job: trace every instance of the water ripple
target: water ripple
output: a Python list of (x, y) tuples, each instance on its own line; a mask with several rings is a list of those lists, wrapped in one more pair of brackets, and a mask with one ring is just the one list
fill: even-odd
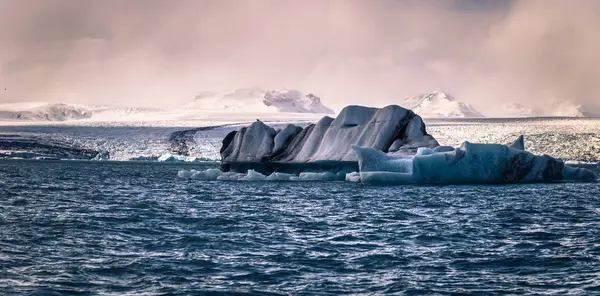
[(158, 164), (2, 161), (0, 171), (0, 294), (15, 295), (148, 295), (204, 293), (218, 295), (245, 294), (274, 295), (303, 294), (369, 294), (398, 293), (410, 295), (462, 294), (594, 294), (600, 291), (600, 187), (599, 183), (486, 186), (430, 186), (372, 187), (336, 182), (202, 182), (176, 179), (179, 166)]

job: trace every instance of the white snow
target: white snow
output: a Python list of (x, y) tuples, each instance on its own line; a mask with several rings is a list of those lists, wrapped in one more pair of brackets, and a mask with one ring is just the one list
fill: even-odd
[(255, 112), (278, 113), (308, 113), (331, 114), (335, 112), (321, 103), (321, 99), (313, 94), (306, 94), (298, 90), (290, 90), (286, 89), (265, 91), (259, 88), (241, 88), (228, 93), (222, 94), (205, 92), (196, 96), (193, 103), (187, 108), (209, 110), (226, 110), (230, 112)]
[(276, 108), (280, 112), (309, 113), (335, 114), (335, 112), (322, 104), (320, 98), (312, 94), (305, 94), (297, 90), (275, 90), (267, 92), (264, 96), (263, 103), (267, 106), (271, 106)]
[(413, 97), (408, 97), (404, 99), (403, 105), (408, 108), (413, 110), (417, 114), (424, 118), (479, 118), (484, 116), (476, 110), (469, 104), (457, 101), (454, 97), (447, 93), (439, 91), (435, 91), (429, 94), (426, 94)]
[(13, 111), (10, 115), (10, 119), (18, 120), (37, 121), (60, 121), (75, 120), (91, 118), (93, 113), (90, 111), (84, 108), (72, 106), (65, 104), (47, 104), (38, 106), (22, 111)]
[(0, 120), (6, 124), (27, 124), (31, 122), (45, 122), (64, 121), (76, 124), (99, 124), (132, 123), (145, 122), (152, 125), (185, 126), (195, 125), (198, 120), (204, 123), (211, 122), (241, 122), (253, 120), (258, 118), (264, 121), (274, 120), (278, 121), (283, 119), (289, 122), (295, 122), (320, 118), (324, 114), (332, 114), (332, 110), (323, 105), (320, 98), (312, 94), (305, 94), (297, 90), (278, 90), (266, 91), (256, 88), (246, 88), (223, 94), (204, 92), (198, 95), (192, 103), (181, 105), (172, 105), (166, 104), (160, 108), (150, 108), (134, 106), (91, 105), (69, 104), (51, 104), (39, 102), (11, 103), (0, 104)]

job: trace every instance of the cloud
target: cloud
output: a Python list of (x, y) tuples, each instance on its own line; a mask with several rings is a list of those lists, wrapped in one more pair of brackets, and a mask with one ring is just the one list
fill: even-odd
[(508, 100), (527, 105), (539, 105), (548, 100), (566, 100), (579, 104), (590, 104), (597, 100), (600, 89), (595, 82), (599, 76), (599, 60), (595, 55), (600, 45), (595, 28), (600, 27), (596, 18), (599, 4), (594, 0), (518, 1), (483, 1), (463, 0), (441, 1), (382, 0), (378, 1), (343, 0), (263, 0), (180, 0), (176, 2), (165, 0), (45, 0), (0, 0), (0, 84), (8, 90), (0, 95), (0, 101), (33, 101), (145, 104), (156, 105), (189, 101), (200, 91), (223, 91), (241, 87), (259, 86), (265, 88), (298, 88), (321, 95), (326, 103), (338, 107), (348, 104), (381, 105), (400, 102), (402, 97), (441, 88), (489, 113), (498, 110), (494, 106)]

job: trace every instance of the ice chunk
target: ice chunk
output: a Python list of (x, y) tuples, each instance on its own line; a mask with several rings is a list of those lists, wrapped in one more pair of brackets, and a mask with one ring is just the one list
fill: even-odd
[(108, 152), (99, 152), (96, 156), (89, 160), (96, 161), (105, 161), (110, 160), (110, 156)]
[(219, 177), (222, 172), (218, 169), (208, 169), (206, 170), (201, 171), (193, 170), (180, 170), (178, 173), (178, 177), (181, 178), (185, 179), (206, 180), (215, 180)]
[(193, 162), (197, 160), (196, 157), (192, 157), (180, 155), (174, 155), (170, 153), (165, 153), (158, 158), (157, 161), (162, 162)]
[(303, 172), (296, 178), (292, 178), (292, 180), (309, 181), (335, 181), (337, 177), (337, 175), (331, 172)]
[(386, 154), (375, 149), (352, 146), (359, 158), (360, 175), (362, 183), (389, 184), (479, 184), (545, 182), (568, 180), (575, 181), (592, 181), (596, 179), (594, 173), (586, 169), (565, 166), (563, 162), (548, 156), (537, 156), (525, 151), (512, 148), (506, 145), (496, 144), (473, 144), (466, 141), (461, 147), (449, 152), (437, 152), (433, 150), (421, 148), (416, 156), (404, 157)]
[(358, 183), (356, 182), (361, 182), (360, 175), (360, 173), (358, 172), (350, 172), (345, 175), (345, 180), (348, 182), (353, 182)]
[(524, 139), (523, 135), (522, 135), (518, 137), (513, 143), (508, 146), (510, 147), (519, 150), (525, 150), (524, 145)]
[(266, 180), (273, 181), (289, 181), (293, 178), (298, 177), (292, 174), (291, 174), (276, 172), (274, 172), (266, 178)]
[(244, 177), (240, 180), (247, 181), (262, 181), (266, 180), (266, 176), (253, 170), (248, 170), (248, 171), (245, 177)]
[(187, 171), (189, 170), (181, 170), (179, 171), (178, 172), (178, 177), (181, 178), (186, 179), (190, 179), (193, 174), (194, 174), (195, 170)]
[(216, 179), (219, 181), (239, 181), (246, 177), (248, 175), (247, 174), (231, 172), (222, 172), (218, 178)]
[(192, 174), (190, 178), (192, 179), (199, 180), (217, 180), (221, 173), (222, 172), (218, 169), (206, 169), (208, 170), (201, 171), (197, 171)]

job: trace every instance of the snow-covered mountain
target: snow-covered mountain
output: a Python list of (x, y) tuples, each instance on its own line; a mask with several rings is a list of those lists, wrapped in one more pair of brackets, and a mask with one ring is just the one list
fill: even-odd
[(85, 108), (73, 106), (65, 104), (48, 104), (21, 111), (15, 111), (10, 115), (11, 119), (37, 121), (64, 121), (91, 118), (93, 114), (91, 111)]
[(422, 117), (429, 118), (480, 118), (484, 116), (476, 110), (469, 104), (457, 101), (454, 97), (447, 93), (439, 91), (434, 91), (434, 92), (427, 94), (405, 98), (403, 102), (403, 106), (414, 111), (414, 112)]
[(267, 106), (271, 106), (277, 108), (279, 112), (309, 113), (314, 113), (333, 114), (334, 111), (323, 105), (320, 98), (310, 93), (308, 94), (304, 94), (296, 90), (281, 90), (279, 91), (273, 91), (267, 92), (264, 96), (263, 103)]
[(322, 103), (320, 98), (312, 94), (306, 94), (296, 90), (286, 90), (288, 89), (266, 91), (258, 88), (241, 88), (222, 95), (210, 92), (204, 92), (197, 95), (194, 99), (194, 108), (210, 110), (222, 110), (250, 112), (270, 112), (293, 113), (319, 113), (332, 114), (335, 112)]

